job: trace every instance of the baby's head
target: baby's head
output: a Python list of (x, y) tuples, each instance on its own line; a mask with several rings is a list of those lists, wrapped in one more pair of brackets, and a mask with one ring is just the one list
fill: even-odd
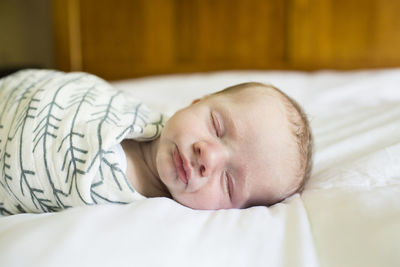
[(175, 113), (167, 123), (160, 137), (156, 160), (157, 170), (161, 180), (166, 186), (174, 199), (184, 205), (196, 209), (242, 208), (258, 205), (271, 205), (279, 202), (297, 192), (301, 191), (310, 174), (311, 169), (312, 137), (306, 116), (297, 103), (277, 88), (259, 83), (245, 83), (227, 88), (221, 91), (194, 101), (191, 105)]

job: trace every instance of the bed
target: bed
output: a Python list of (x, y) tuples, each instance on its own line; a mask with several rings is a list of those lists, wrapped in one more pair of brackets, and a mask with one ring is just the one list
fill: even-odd
[(377, 266), (400, 267), (400, 50), (399, 17), (400, 1), (369, 1), (297, 0), (274, 1), (260, 0), (235, 1), (229, 0), (121, 0), (116, 1), (76, 0), (52, 0), (52, 6), (56, 68), (65, 71), (85, 71), (110, 81), (116, 87), (142, 100), (152, 107), (169, 115), (198, 97), (240, 82), (256, 81), (273, 84), (298, 101), (309, 116), (315, 139), (314, 166), (311, 178), (306, 185), (304, 192), (271, 207), (254, 207), (241, 210), (195, 211), (166, 198), (151, 198), (124, 205), (103, 205), (72, 208), (57, 213), (39, 214), (23, 214), (0, 217), (0, 266), (14, 267), (19, 266), (218, 266), (373, 267)]
[(190, 103), (192, 99), (239, 82), (258, 81), (273, 84), (300, 102), (309, 116), (315, 139), (315, 152), (313, 173), (303, 192), (271, 207), (255, 207), (239, 210), (198, 211), (187, 208), (167, 198), (152, 198), (125, 205), (106, 205), (72, 208), (58, 213), (40, 214), (23, 214), (0, 217), (0, 266), (281, 266), (364, 266), (400, 266), (400, 148), (400, 69), (386, 69), (343, 72), (333, 71), (302, 72), (298, 71), (224, 71), (203, 73), (163, 75), (113, 81), (114, 86), (145, 101), (150, 106), (169, 114)]

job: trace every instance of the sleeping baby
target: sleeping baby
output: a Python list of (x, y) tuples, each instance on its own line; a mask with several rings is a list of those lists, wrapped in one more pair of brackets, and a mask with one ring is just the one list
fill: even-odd
[(151, 110), (140, 102), (95, 76), (84, 73), (65, 73), (47, 70), (24, 70), (0, 80), (0, 212), (4, 215), (25, 212), (52, 212), (76, 206), (106, 203), (128, 203), (148, 197), (167, 197), (193, 209), (217, 209), (244, 208), (259, 205), (271, 206), (302, 190), (311, 172), (312, 137), (306, 116), (298, 104), (284, 93), (272, 86), (253, 82), (236, 85), (193, 101), (191, 105), (178, 111), (169, 120), (162, 114)]

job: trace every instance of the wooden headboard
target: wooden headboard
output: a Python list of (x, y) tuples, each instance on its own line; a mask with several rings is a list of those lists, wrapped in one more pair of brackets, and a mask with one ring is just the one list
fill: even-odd
[(345, 69), (387, 67), (400, 66), (400, 0), (204, 0), (53, 0), (55, 46), (57, 67), (67, 71), (84, 70), (108, 79), (115, 79), (135, 77), (154, 74), (232, 69), (292, 69), (311, 70), (324, 68)]

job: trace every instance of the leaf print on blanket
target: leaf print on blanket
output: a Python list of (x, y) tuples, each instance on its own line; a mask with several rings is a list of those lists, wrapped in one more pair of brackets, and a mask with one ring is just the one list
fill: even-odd
[(14, 74), (0, 80), (0, 107), (0, 214), (5, 215), (24, 212), (52, 212), (76, 206), (104, 203), (127, 203), (143, 198), (130, 184), (121, 166), (121, 159), (115, 152), (114, 147), (125, 138), (133, 138), (139, 141), (147, 141), (158, 137), (165, 121), (162, 114), (150, 110), (139, 101), (116, 89), (100, 78), (86, 73), (67, 73), (45, 70), (26, 70)]
[(78, 143), (73, 139), (80, 139), (85, 138), (85, 134), (80, 129), (75, 129), (77, 117), (81, 109), (84, 109), (84, 104), (92, 106), (95, 101), (95, 97), (98, 93), (93, 85), (91, 88), (80, 88), (76, 93), (71, 95), (68, 105), (65, 109), (70, 109), (75, 108), (73, 117), (68, 134), (62, 139), (57, 151), (60, 152), (63, 147), (65, 149), (61, 171), (67, 170), (65, 176), (65, 183), (69, 183), (68, 195), (69, 193), (70, 195), (74, 187), (82, 202), (86, 204), (90, 204), (83, 198), (77, 183), (79, 176), (83, 175), (87, 172), (84, 168), (86, 161), (84, 157), (88, 152), (88, 149), (81, 148), (74, 143)]
[[(12, 141), (17, 137), (19, 141), (19, 146), (18, 153), (15, 153), (12, 158), (12, 153), (5, 152), (3, 158), (3, 170), (5, 177), (5, 184), (7, 189), (19, 203), (16, 207), (20, 212), (25, 212), (26, 206), (24, 209), (24, 201), (17, 196), (10, 187), (9, 182), (18, 178), (7, 173), (10, 168), (8, 161), (13, 161), (17, 158), (16, 162), (18, 162), (20, 170), (19, 180), (20, 190), (23, 196), (25, 195), (24, 187), (26, 188), (34, 205), (38, 208), (38, 204), (43, 211), (49, 211), (53, 208), (47, 204), (48, 200), (40, 194), (44, 192), (40, 189), (30, 185), (28, 177), (36, 175), (34, 171), (28, 167), (25, 167), (24, 161), (22, 156), (23, 152), (24, 131), (27, 120), (34, 117), (32, 114), (36, 109), (35, 105), (40, 101), (35, 97), (41, 90), (41, 86), (45, 85), (51, 76), (51, 73), (42, 77), (33, 83), (28, 83), (28, 86), (24, 87), (23, 90), (12, 90), (20, 93), (13, 102), (16, 106), (17, 115), (15, 115), (12, 123), (14, 132), (9, 132), (5, 146), (4, 145), (6, 152), (8, 147), (8, 142)], [(25, 83), (29, 78), (29, 76), (21, 82), (17, 87), (25, 85)], [(7, 110), (11, 110), (9, 106)]]
[(57, 101), (57, 97), (62, 89), (68, 85), (82, 78), (84, 76), (79, 76), (74, 79), (68, 80), (57, 89), (54, 94), (52, 100), (41, 109), (37, 115), (39, 119), (39, 123), (33, 131), (34, 135), (34, 139), (33, 140), (34, 144), (33, 153), (39, 144), (42, 144), (43, 158), (44, 166), (48, 180), (52, 193), (55, 197), (56, 203), (51, 203), (56, 206), (49, 206), (49, 210), (44, 211), (55, 211), (59, 209), (64, 209), (70, 207), (70, 206), (64, 204), (59, 195), (66, 197), (69, 195), (68, 192), (64, 192), (62, 188), (57, 188), (54, 182), (51, 174), (49, 165), (51, 160), (48, 155), (48, 150), (47, 146), (48, 138), (53, 139), (57, 137), (56, 133), (59, 127), (57, 125), (62, 119), (55, 114), (58, 110), (63, 111), (64, 109)]
[(92, 184), (91, 189), (91, 197), (94, 203), (98, 203), (98, 199), (112, 203), (119, 203), (124, 204), (125, 202), (118, 201), (112, 200), (101, 194), (97, 192), (97, 188), (103, 184), (105, 177), (105, 168), (107, 168), (112, 177), (114, 182), (118, 188), (118, 189), (122, 191), (121, 183), (120, 180), (125, 183), (127, 182), (126, 176), (116, 163), (114, 164), (108, 161), (106, 155), (111, 152), (106, 150), (103, 146), (102, 133), (102, 128), (107, 124), (112, 127), (118, 126), (118, 122), (120, 121), (120, 117), (116, 113), (120, 113), (113, 105), (113, 103), (117, 97), (122, 93), (118, 91), (110, 97), (108, 103), (95, 106), (101, 110), (90, 114), (96, 118), (94, 118), (88, 121), (88, 123), (97, 122), (97, 141), (98, 147), (94, 157), (91, 163), (90, 163), (87, 171), (90, 171), (96, 161), (100, 161), (99, 172), (100, 180)]

